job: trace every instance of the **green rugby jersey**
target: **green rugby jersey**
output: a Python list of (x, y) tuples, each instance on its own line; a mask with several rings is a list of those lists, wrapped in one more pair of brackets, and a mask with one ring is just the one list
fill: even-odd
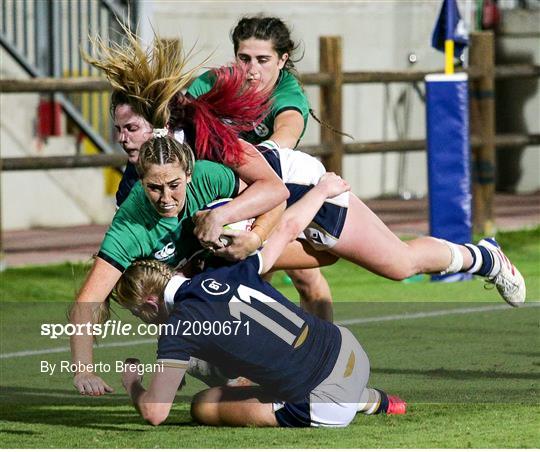
[(178, 217), (169, 218), (161, 217), (148, 199), (140, 181), (135, 184), (129, 196), (122, 204), (114, 217), (111, 225), (104, 237), (98, 256), (123, 272), (127, 268), (137, 259), (153, 258), (173, 266), (181, 264), (202, 248), (198, 240), (193, 234), (194, 224), (192, 220), (193, 215), (211, 201), (222, 198), (234, 197), (238, 194), (239, 182), (238, 178), (230, 168), (214, 162), (199, 160), (195, 164), (191, 182), (187, 185), (185, 205)]
[[(306, 127), (309, 114), (309, 104), (305, 93), (297, 80), (291, 73), (286, 70), (281, 70), (272, 94), (272, 107), (269, 113), (259, 125), (255, 127), (253, 131), (243, 134), (242, 138), (253, 144), (257, 144), (267, 139), (273, 134), (274, 128), (274, 123), (276, 116), (285, 111), (290, 110), (296, 110), (301, 114), (304, 120), (304, 127), (300, 139), (303, 135)], [(192, 97), (196, 98), (208, 92), (213, 86), (215, 82), (215, 74), (211, 71), (207, 71), (197, 78), (190, 86), (187, 91)]]

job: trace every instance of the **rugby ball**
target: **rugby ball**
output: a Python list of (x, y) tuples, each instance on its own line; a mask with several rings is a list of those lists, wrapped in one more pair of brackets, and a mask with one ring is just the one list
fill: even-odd
[[(224, 230), (225, 229), (244, 231), (250, 231), (252, 225), (255, 220), (254, 218), (250, 218), (252, 219), (243, 220), (223, 226)], [(214, 201), (206, 205), (205, 209), (213, 209), (221, 206), (231, 201), (233, 198), (223, 198)], [(224, 246), (229, 246), (231, 242), (230, 238), (222, 235), (220, 239)]]

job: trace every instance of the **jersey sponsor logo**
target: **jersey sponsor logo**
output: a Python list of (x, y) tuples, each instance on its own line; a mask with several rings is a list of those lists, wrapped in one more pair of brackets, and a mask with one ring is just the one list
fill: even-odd
[(154, 256), (157, 260), (162, 261), (168, 260), (175, 252), (175, 246), (173, 242), (169, 242), (171, 243), (166, 244), (163, 248), (155, 253)]
[(312, 241), (322, 244), (324, 243), (323, 237), (321, 233), (320, 232), (316, 230), (310, 229), (309, 232), (310, 237)]
[(201, 283), (201, 287), (202, 287), (204, 291), (211, 295), (216, 295), (214, 296), (221, 295), (227, 293), (230, 289), (229, 284), (221, 283), (212, 278), (206, 279)]
[(254, 130), (256, 134), (260, 137), (264, 137), (268, 136), (269, 132), (269, 130), (267, 126), (263, 123), (259, 123), (258, 125), (256, 124), (254, 124)]

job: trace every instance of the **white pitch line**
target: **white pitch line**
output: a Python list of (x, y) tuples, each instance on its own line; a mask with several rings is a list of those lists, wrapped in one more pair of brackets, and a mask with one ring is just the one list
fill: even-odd
[[(59, 347), (55, 348), (36, 350), (28, 350), (24, 351), (0, 354), (0, 359), (31, 356), (43, 354), (65, 353), (70, 351), (70, 347)], [(123, 341), (107, 343), (105, 344), (96, 346), (97, 349), (119, 347), (152, 343), (156, 343), (158, 339), (146, 339), (142, 340)]]
[[(351, 319), (334, 322), (336, 324), (342, 326), (364, 324), (368, 323), (425, 318), (452, 315), (458, 315), (482, 312), (488, 312), (511, 309), (515, 309), (507, 305), (498, 305), (496, 306), (491, 306), (471, 308), (463, 308), (433, 311), (428, 311), (406, 314)], [(63, 353), (71, 351), (69, 347), (58, 347), (54, 348), (37, 350), (28, 350), (24, 351), (0, 354), (0, 359), (32, 356), (44, 354)], [(157, 342), (156, 339), (143, 339), (145, 340), (124, 341), (107, 343), (96, 347), (97, 348), (112, 348), (153, 343)], [(518, 309), (529, 308), (540, 308), (540, 301), (529, 302)]]
[[(350, 319), (339, 321), (335, 321), (334, 323), (341, 326), (363, 324), (375, 322), (379, 322), (401, 320), (405, 320), (443, 316), (450, 315), (456, 315), (503, 310), (516, 309), (506, 304), (504, 305), (470, 308), (463, 308), (435, 311), (419, 312), (415, 313), (374, 317)], [(540, 302), (534, 302), (529, 302), (517, 309), (530, 308), (540, 308)]]

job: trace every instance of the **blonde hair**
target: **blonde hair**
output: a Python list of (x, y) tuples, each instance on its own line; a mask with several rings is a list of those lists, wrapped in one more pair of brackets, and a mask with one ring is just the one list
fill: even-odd
[(100, 37), (91, 38), (92, 46), (92, 55), (81, 49), (82, 56), (90, 64), (103, 71), (113, 88), (112, 102), (114, 109), (118, 104), (128, 103), (136, 113), (142, 116), (155, 128), (164, 128), (169, 119), (170, 114), (168, 105), (170, 100), (182, 89), (186, 86), (193, 77), (195, 72), (207, 62), (207, 58), (200, 64), (189, 70), (185, 69), (193, 53), (193, 48), (186, 53), (183, 49), (180, 41), (161, 39), (155, 31), (152, 46), (145, 50), (139, 42), (139, 38), (127, 25), (120, 23), (125, 33), (125, 42), (121, 44), (113, 43), (109, 45)]
[(110, 298), (115, 301), (121, 306), (127, 309), (147, 323), (153, 322), (158, 317), (158, 312), (146, 302), (147, 298), (152, 295), (157, 296), (159, 300), (159, 304), (163, 304), (163, 293), (167, 284), (174, 274), (172, 268), (166, 264), (155, 260), (141, 260), (135, 262), (125, 271), (120, 279), (116, 284), (111, 294)]
[(140, 149), (137, 167), (139, 175), (143, 178), (151, 165), (164, 165), (170, 163), (178, 163), (186, 175), (192, 175), (195, 161), (194, 154), (190, 146), (185, 143), (180, 143), (170, 136), (165, 137), (155, 138), (151, 139), (143, 144)]

